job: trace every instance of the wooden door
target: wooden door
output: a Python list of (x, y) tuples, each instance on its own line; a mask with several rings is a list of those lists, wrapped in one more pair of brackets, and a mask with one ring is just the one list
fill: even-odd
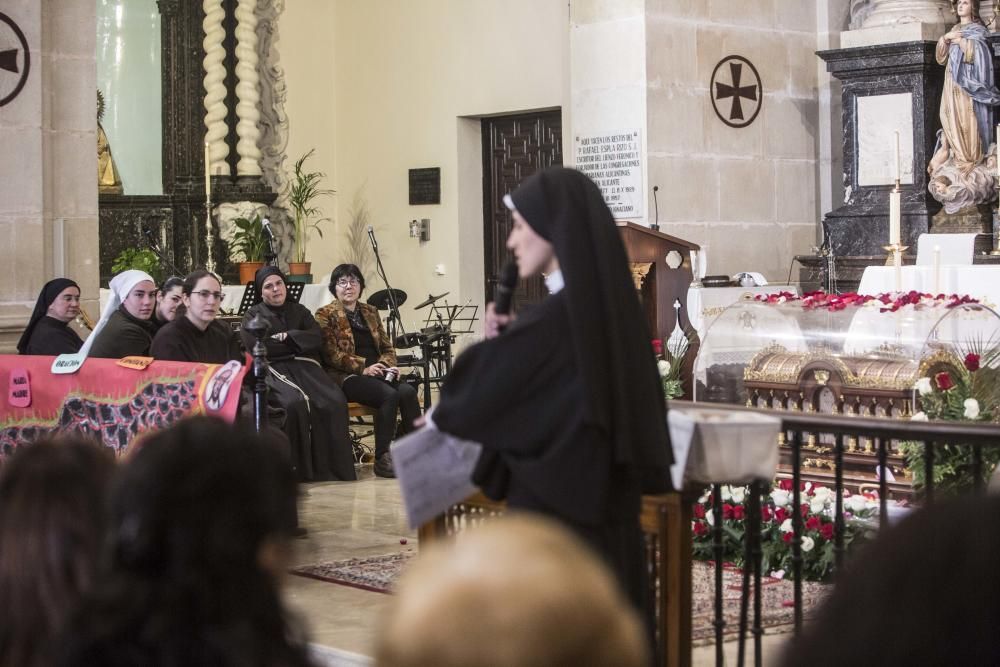
[[(486, 301), (493, 301), (497, 281), (509, 254), (505, 244), (512, 225), (511, 214), (502, 201), (504, 195), (512, 191), (526, 178), (541, 168), (562, 164), (561, 110), (485, 118), (482, 122), (484, 195), (484, 268)], [(515, 295), (515, 305), (520, 306), (538, 303), (546, 294), (543, 280), (539, 277), (520, 282)]]

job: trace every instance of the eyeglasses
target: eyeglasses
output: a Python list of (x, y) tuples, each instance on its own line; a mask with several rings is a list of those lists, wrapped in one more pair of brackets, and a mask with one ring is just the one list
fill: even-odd
[(355, 287), (360, 285), (360, 281), (355, 278), (343, 278), (336, 281), (336, 286), (342, 288), (347, 288), (353, 286)]
[(198, 295), (202, 300), (208, 300), (211, 296), (217, 301), (222, 301), (225, 295), (221, 292), (205, 290), (201, 290), (192, 292), (192, 295)]

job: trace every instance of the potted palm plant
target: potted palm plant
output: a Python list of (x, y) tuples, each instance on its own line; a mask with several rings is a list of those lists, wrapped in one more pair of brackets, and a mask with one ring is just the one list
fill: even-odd
[(263, 231), (261, 217), (255, 213), (251, 218), (241, 217), (232, 220), (233, 227), (230, 235), (229, 246), (234, 260), (238, 265), (240, 283), (245, 284), (253, 281), (256, 271), (264, 265), (264, 256), (266, 249), (266, 239)]
[(334, 195), (334, 190), (320, 188), (320, 181), (326, 174), (317, 171), (311, 172), (305, 171), (304, 164), (316, 149), (312, 149), (295, 162), (292, 185), (287, 198), (294, 214), (294, 237), (293, 260), (289, 262), (289, 273), (294, 275), (309, 274), (311, 263), (305, 261), (305, 253), (310, 231), (315, 231), (322, 239), (322, 231), (320, 224), (329, 220), (326, 216), (317, 218), (321, 213), (319, 208), (315, 203), (316, 197)]

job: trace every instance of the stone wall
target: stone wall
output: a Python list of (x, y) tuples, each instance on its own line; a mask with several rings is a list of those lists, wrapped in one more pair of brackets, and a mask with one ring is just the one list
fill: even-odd
[(5, 0), (2, 10), (20, 26), (28, 42), (31, 63), (28, 80), (19, 96), (0, 109), (0, 213), (0, 266), (4, 266), (6, 279), (0, 282), (0, 353), (12, 352), (42, 285), (52, 277), (66, 275), (80, 283), (86, 309), (96, 316), (98, 291), (97, 238), (95, 7), (93, 0)]

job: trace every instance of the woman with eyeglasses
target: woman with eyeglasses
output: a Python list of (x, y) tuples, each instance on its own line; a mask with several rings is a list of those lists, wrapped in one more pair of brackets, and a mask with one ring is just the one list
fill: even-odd
[(316, 317), (325, 339), (324, 361), (331, 376), (341, 387), (348, 400), (378, 409), (375, 421), (375, 452), (374, 475), (382, 477), (395, 477), (389, 446), (395, 434), (397, 411), (401, 417), (400, 435), (413, 430), (413, 422), (421, 415), (416, 392), (409, 384), (398, 382), (395, 350), (381, 322), (378, 309), (359, 300), (365, 286), (363, 274), (355, 264), (340, 264), (331, 273), (329, 289), (336, 298), (334, 302), (317, 310)]
[(231, 328), (216, 320), (223, 298), (221, 282), (215, 274), (200, 268), (186, 277), (182, 286), (182, 301), (186, 310), (183, 317), (178, 317), (161, 328), (156, 334), (150, 351), (152, 356), (159, 360), (211, 363), (225, 363), (231, 360), (244, 360), (238, 338)]
[(258, 315), (270, 325), (265, 342), (269, 364), (268, 385), (270, 403), (285, 410), (286, 415), (283, 429), (291, 442), (293, 459), (299, 479), (303, 481), (336, 480), (355, 480), (354, 455), (348, 427), (347, 400), (339, 387), (328, 377), (321, 364), (323, 333), (307, 307), (287, 300), (286, 277), (276, 266), (264, 266), (255, 273), (256, 302), (244, 315), (241, 336), (246, 349), (252, 349), (256, 339), (246, 330), (247, 323)]

